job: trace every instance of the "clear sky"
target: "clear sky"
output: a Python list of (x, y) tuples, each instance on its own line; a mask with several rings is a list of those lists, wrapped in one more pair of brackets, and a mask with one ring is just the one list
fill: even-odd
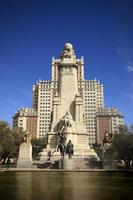
[(105, 101), (105, 105), (118, 107), (125, 117), (125, 121), (129, 126), (133, 121), (133, 0), (57, 0), (0, 0), (0, 119), (8, 122), (12, 125), (12, 117), (17, 110), (22, 107), (30, 107), (32, 100), (32, 85), (36, 83), (39, 78), (43, 80), (51, 80), (51, 56), (59, 57), (60, 53), (65, 43), (69, 42), (73, 44), (77, 57), (85, 56), (85, 79), (93, 79), (96, 77), (100, 82), (104, 84)]

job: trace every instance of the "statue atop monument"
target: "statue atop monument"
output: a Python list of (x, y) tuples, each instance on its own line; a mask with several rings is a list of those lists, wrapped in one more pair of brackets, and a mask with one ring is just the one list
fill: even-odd
[(76, 58), (76, 55), (75, 55), (73, 47), (71, 43), (66, 43), (64, 46), (64, 48), (62, 52), (61, 53), (60, 59), (61, 57), (61, 59), (68, 58), (74, 58), (72, 59)]
[(31, 142), (31, 138), (29, 134), (28, 133), (24, 135), (23, 142), (26, 143), (30, 143)]

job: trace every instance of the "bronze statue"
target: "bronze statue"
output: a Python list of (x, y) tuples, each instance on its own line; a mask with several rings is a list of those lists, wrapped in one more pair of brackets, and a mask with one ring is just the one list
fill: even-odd
[(60, 150), (61, 156), (61, 158), (65, 158), (64, 157), (66, 153), (67, 152), (69, 156), (70, 159), (72, 155), (72, 147), (73, 145), (70, 140), (69, 143), (68, 143), (66, 148), (66, 138), (64, 133), (66, 128), (67, 127), (71, 127), (72, 125), (72, 115), (71, 117), (70, 113), (66, 112), (65, 116), (62, 118), (60, 125), (60, 131), (59, 129), (58, 134), (60, 139), (59, 144), (57, 148), (57, 151)]
[(73, 150), (74, 146), (73, 145), (71, 142), (71, 140), (69, 140), (69, 142), (67, 144), (67, 152), (69, 159), (71, 159), (73, 154)]
[(60, 138), (60, 140), (59, 144), (57, 148), (57, 151), (60, 150), (61, 158), (63, 158), (63, 160), (66, 152), (66, 139), (64, 134), (60, 131), (59, 130), (58, 134)]
[(63, 160), (66, 153), (66, 147), (65, 143), (59, 143), (57, 150), (57, 151), (60, 150), (61, 158), (63, 158)]
[(105, 131), (103, 140), (103, 144), (110, 143), (111, 143), (112, 139), (112, 133), (107, 133), (109, 132)]

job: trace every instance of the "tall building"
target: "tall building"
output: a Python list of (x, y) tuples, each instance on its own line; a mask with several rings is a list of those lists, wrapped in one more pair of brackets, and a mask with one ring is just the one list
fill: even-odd
[(29, 134), (31, 138), (36, 138), (37, 136), (37, 117), (38, 115), (36, 110), (32, 108), (23, 108), (19, 110), (17, 111), (19, 112), (16, 112), (13, 118), (13, 127), (15, 128), (19, 127), (23, 129), (23, 131), (25, 131)]
[(36, 85), (33, 85), (33, 90), (32, 107), (38, 112), (37, 125), (37, 137), (43, 137), (48, 133), (50, 126), (51, 119), (52, 105), (52, 100), (51, 81), (40, 81), (42, 80), (38, 81)]
[(96, 143), (97, 133), (96, 124), (96, 113), (98, 109), (99, 108), (103, 108), (104, 106), (104, 95), (103, 86), (100, 82), (95, 79), (96, 80), (88, 80), (84, 81), (85, 86), (85, 90), (83, 98), (84, 98), (84, 112), (86, 124), (87, 131), (89, 139), (89, 145), (92, 146), (92, 144)]
[(120, 130), (120, 127), (124, 124), (123, 120), (123, 116), (122, 115), (118, 110), (117, 108), (113, 107), (108, 107), (104, 108), (99, 108), (96, 113), (96, 130), (97, 136), (96, 134), (97, 138), (96, 139), (97, 143), (101, 143), (104, 137), (105, 132), (111, 133), (114, 134), (118, 134)]
[[(54, 131), (53, 132), (57, 131), (58, 127), (55, 127), (57, 120), (58, 116), (60, 120), (67, 111), (71, 114), (73, 120), (75, 121), (77, 116), (75, 115), (75, 111), (76, 107), (74, 105), (78, 105), (83, 104), (83, 108), (82, 113), (86, 131), (89, 140), (88, 144), (91, 146), (97, 141), (100, 136), (96, 136), (102, 134), (97, 127), (98, 125), (98, 115), (99, 109), (104, 109), (104, 94), (103, 85), (98, 81), (96, 79), (92, 80), (84, 80), (84, 59), (82, 56), (80, 59), (76, 57), (73, 47), (70, 43), (66, 43), (64, 48), (59, 58), (52, 58), (52, 75), (51, 80), (39, 80), (33, 87), (32, 94), (32, 107), (37, 113), (37, 134), (36, 132), (37, 137), (42, 137), (48, 134), (48, 132)], [(78, 131), (82, 131), (77, 123)], [(58, 110), (60, 106), (60, 112)], [(61, 114), (56, 114), (59, 112)]]

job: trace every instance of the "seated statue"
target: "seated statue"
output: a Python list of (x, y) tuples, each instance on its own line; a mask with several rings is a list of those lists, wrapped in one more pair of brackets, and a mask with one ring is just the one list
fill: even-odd
[(72, 119), (71, 115), (67, 112), (66, 113), (62, 120), (63, 124), (67, 127), (71, 127), (72, 125)]

